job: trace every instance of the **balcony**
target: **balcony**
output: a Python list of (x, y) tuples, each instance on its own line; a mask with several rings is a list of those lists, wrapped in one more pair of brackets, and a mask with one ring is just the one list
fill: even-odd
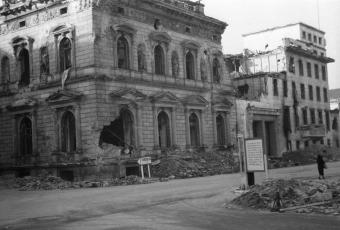
[(299, 129), (298, 129), (301, 133), (302, 138), (309, 138), (313, 139), (322, 138), (326, 135), (326, 129), (325, 125), (321, 124), (318, 125), (314, 124), (310, 124), (312, 125), (307, 125), (299, 127)]

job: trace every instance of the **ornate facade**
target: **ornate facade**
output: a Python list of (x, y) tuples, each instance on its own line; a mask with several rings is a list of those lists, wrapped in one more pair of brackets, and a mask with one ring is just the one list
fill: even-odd
[[(198, 2), (174, 0), (42, 0), (6, 1), (1, 9), (0, 42), (1, 73), (0, 94), (0, 162), (3, 169), (15, 171), (20, 175), (31, 174), (45, 167), (64, 177), (77, 178), (101, 171), (120, 176), (125, 175), (125, 169), (133, 159), (171, 149), (209, 149), (233, 144), (235, 140), (236, 121), (231, 81), (226, 74), (221, 45), (221, 36), (227, 24), (204, 15), (204, 5)], [(121, 148), (131, 149), (124, 153)]]

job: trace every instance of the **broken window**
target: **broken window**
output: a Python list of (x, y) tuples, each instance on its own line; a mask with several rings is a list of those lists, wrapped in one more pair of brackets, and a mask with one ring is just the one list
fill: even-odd
[(322, 110), (318, 110), (318, 117), (319, 123), (318, 121), (319, 124), (323, 124), (323, 111)]
[(71, 49), (72, 51), (71, 43), (70, 39), (69, 39), (65, 37), (61, 40), (59, 49), (60, 67), (60, 72), (62, 72), (71, 67), (72, 66), (71, 61)]
[(322, 78), (325, 82), (327, 78), (326, 75), (327, 75), (326, 72), (326, 66), (322, 66)]
[(220, 74), (221, 69), (220, 69), (221, 67), (218, 59), (216, 58), (214, 58), (213, 63), (213, 82), (216, 83), (220, 83), (221, 77), (221, 72)]
[(20, 52), (18, 58), (19, 65), (20, 71), (20, 84), (24, 86), (26, 86), (30, 84), (30, 68), (29, 53), (27, 49), (23, 48)]
[(129, 47), (128, 42), (124, 36), (121, 36), (117, 41), (117, 54), (118, 64), (118, 68), (124, 69), (128, 69), (129, 67)]
[(299, 62), (299, 75), (302, 76), (304, 75), (304, 68), (302, 60), (297, 61)]
[(289, 72), (294, 73), (295, 73), (295, 68), (294, 57), (290, 57), (289, 64)]
[(239, 91), (237, 92), (239, 97), (243, 97), (247, 95), (249, 90), (249, 85), (247, 84), (239, 86), (238, 86), (237, 90)]
[(284, 106), (284, 119), (283, 123), (285, 136), (288, 137), (288, 135), (291, 131), (291, 127), (290, 112), (290, 107), (288, 106)]
[(21, 120), (19, 128), (19, 146), (20, 152), (19, 152), (21, 156), (27, 156), (32, 155), (33, 151), (32, 131), (32, 124), (31, 120), (27, 117), (25, 117)]
[(313, 86), (311, 85), (309, 85), (309, 98), (312, 102), (313, 100), (314, 97), (313, 96)]
[(310, 111), (311, 120), (311, 124), (315, 124), (316, 123), (315, 114), (315, 109), (311, 108)]
[(193, 54), (189, 51), (186, 55), (186, 74), (187, 79), (189, 79), (194, 80), (195, 78), (195, 67), (194, 58)]
[(46, 47), (42, 47), (40, 50), (40, 73), (43, 74), (49, 74), (50, 70), (49, 69), (49, 59), (48, 48)]
[(159, 75), (164, 75), (165, 73), (165, 65), (164, 52), (162, 47), (160, 46), (162, 45), (157, 45), (154, 50), (155, 69), (155, 73)]
[(325, 110), (326, 121), (326, 125), (327, 131), (330, 131), (330, 114), (328, 110)]
[(317, 86), (316, 89), (317, 101), (321, 101), (321, 96), (320, 87)]
[(105, 126), (102, 131), (100, 137), (99, 145), (101, 148), (102, 144), (102, 143), (106, 143), (122, 147), (134, 147), (135, 145), (134, 130), (134, 121), (132, 113), (128, 110), (123, 108), (120, 112), (120, 116), (115, 120), (108, 126)]
[(61, 151), (64, 152), (72, 152), (76, 151), (76, 131), (75, 118), (72, 112), (68, 111), (64, 113), (61, 120)]
[(318, 64), (314, 64), (315, 76), (316, 79), (319, 79), (319, 68)]
[(305, 108), (302, 109), (303, 123), (305, 125), (309, 124), (308, 123), (307, 109)]
[(224, 146), (222, 145), (226, 145), (226, 126), (224, 117), (221, 114), (216, 117), (217, 134), (217, 145)]
[(279, 92), (278, 91), (278, 83), (277, 79), (273, 79), (273, 94), (274, 96), (278, 96)]
[(307, 75), (308, 77), (312, 77), (311, 63), (309, 62), (307, 62)]
[(337, 131), (338, 129), (338, 121), (336, 117), (333, 119), (332, 125), (332, 129)]
[(10, 69), (9, 58), (6, 56), (4, 56), (1, 61), (1, 80), (0, 84), (3, 83), (5, 83), (9, 81), (10, 79)]
[(140, 44), (138, 47), (137, 55), (138, 61), (138, 71), (140, 72), (144, 72), (148, 69), (146, 67), (146, 63), (145, 50), (144, 45)]
[(324, 102), (326, 102), (327, 104), (328, 100), (328, 89), (326, 88), (323, 89), (324, 97)]
[(288, 97), (288, 85), (287, 80), (283, 80), (283, 91), (284, 97)]
[(301, 95), (301, 99), (305, 99), (305, 85), (304, 84), (300, 84)]
[(194, 113), (192, 113), (189, 118), (190, 132), (190, 145), (194, 147), (196, 147), (200, 146), (200, 133), (199, 120), (196, 114)]
[(159, 140), (159, 146), (162, 148), (168, 148), (171, 146), (170, 129), (170, 125), (169, 118), (166, 112), (163, 111), (159, 113), (158, 118), (158, 122)]

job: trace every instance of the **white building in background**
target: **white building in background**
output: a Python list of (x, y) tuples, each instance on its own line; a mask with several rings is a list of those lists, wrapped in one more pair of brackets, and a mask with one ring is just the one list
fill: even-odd
[(239, 127), (247, 127), (244, 131), (246, 137), (263, 137), (268, 155), (278, 156), (287, 151), (292, 151), (306, 147), (312, 144), (324, 144), (331, 145), (332, 141), (329, 98), (328, 93), (328, 83), (327, 64), (335, 61), (331, 58), (327, 57), (325, 32), (303, 23), (296, 23), (243, 35), (245, 51), (243, 55), (225, 57), (227, 68), (238, 90), (240, 99), (238, 103), (239, 113), (244, 112), (244, 107), (249, 108), (244, 114), (245, 118), (238, 116)]

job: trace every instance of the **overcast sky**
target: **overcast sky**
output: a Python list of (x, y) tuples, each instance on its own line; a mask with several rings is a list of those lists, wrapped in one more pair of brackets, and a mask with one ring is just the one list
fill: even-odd
[[(282, 25), (299, 22), (303, 22), (319, 29), (318, 20), (317, 0), (203, 0), (206, 15), (214, 17), (229, 24), (224, 34), (223, 39), (224, 53), (241, 53), (243, 49), (242, 34)], [(320, 24), (320, 29), (326, 32), (327, 48), (327, 55), (335, 59), (336, 62), (328, 65), (329, 73), (329, 84), (331, 89), (340, 88), (340, 0), (319, 0)]]

